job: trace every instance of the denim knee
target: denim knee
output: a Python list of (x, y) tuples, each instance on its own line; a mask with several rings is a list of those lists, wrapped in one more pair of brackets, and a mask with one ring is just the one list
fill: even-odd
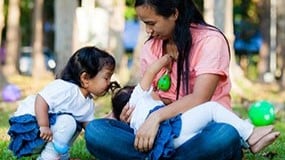
[(186, 142), (176, 150), (176, 154), (172, 159), (178, 160), (191, 159), (195, 160), (202, 159), (209, 159), (209, 156), (213, 160), (226, 160), (230, 159), (235, 160), (242, 160), (242, 151), (240, 141), (240, 137), (238, 133), (235, 128), (228, 124), (212, 122), (207, 125), (201, 132)]
[(215, 155), (217, 155), (216, 159), (227, 160), (225, 159), (241, 160), (242, 158), (242, 148), (240, 138), (240, 136), (237, 131), (234, 127), (228, 124), (221, 123), (213, 124), (215, 125), (220, 125), (218, 129), (216, 126), (217, 129), (213, 136), (214, 140), (213, 139), (208, 141), (207, 143), (208, 147), (206, 150)]

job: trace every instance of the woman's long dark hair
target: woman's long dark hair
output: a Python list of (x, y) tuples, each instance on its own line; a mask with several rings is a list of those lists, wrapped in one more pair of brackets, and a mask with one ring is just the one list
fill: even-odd
[[(188, 83), (190, 78), (189, 71), (190, 62), (189, 61), (189, 57), (191, 53), (192, 41), (192, 34), (189, 28), (192, 23), (204, 25), (209, 27), (221, 33), (225, 37), (222, 32), (217, 29), (217, 28), (206, 23), (202, 15), (192, 0), (135, 0), (135, 7), (143, 5), (148, 5), (154, 8), (154, 9), (157, 14), (167, 18), (174, 14), (175, 14), (176, 9), (180, 12), (176, 23), (173, 35), (173, 39), (176, 45), (179, 52), (177, 62), (177, 72), (178, 76), (177, 78), (176, 99), (180, 98), (179, 97), (181, 78), (183, 83), (185, 87), (184, 89), (187, 95), (189, 92), (189, 85)], [(228, 40), (225, 38), (226, 42)], [(228, 48), (229, 50), (229, 45)]]

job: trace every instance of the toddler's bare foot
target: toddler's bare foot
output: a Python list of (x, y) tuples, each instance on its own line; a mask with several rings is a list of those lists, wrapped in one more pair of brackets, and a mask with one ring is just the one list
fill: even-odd
[(247, 140), (250, 146), (254, 145), (256, 143), (262, 138), (266, 135), (273, 131), (274, 127), (273, 125), (270, 125), (266, 126), (258, 127), (254, 128), (252, 133), (248, 139), (249, 140)]
[(277, 132), (272, 132), (268, 134), (263, 137), (256, 143), (250, 147), (250, 149), (252, 153), (256, 153), (258, 152), (267, 146), (273, 143), (277, 138), (280, 134), (280, 132), (279, 132), (275, 131)]

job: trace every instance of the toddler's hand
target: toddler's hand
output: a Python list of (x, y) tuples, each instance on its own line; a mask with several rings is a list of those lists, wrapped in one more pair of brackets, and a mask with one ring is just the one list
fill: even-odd
[(53, 137), (52, 136), (52, 132), (50, 128), (48, 127), (40, 127), (39, 131), (40, 129), (40, 137), (44, 140), (49, 142), (52, 141)]

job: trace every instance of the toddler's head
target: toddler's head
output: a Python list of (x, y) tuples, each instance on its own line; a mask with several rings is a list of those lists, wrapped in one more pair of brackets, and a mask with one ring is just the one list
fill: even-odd
[(100, 49), (93, 46), (87, 46), (89, 47), (84, 47), (76, 51), (69, 59), (67, 64), (61, 73), (57, 78), (73, 83), (79, 86), (82, 93), (85, 97), (92, 95), (97, 96), (104, 96), (107, 91), (109, 87), (111, 77), (114, 72), (115, 68), (115, 60), (112, 55), (111, 55), (105, 51)]

